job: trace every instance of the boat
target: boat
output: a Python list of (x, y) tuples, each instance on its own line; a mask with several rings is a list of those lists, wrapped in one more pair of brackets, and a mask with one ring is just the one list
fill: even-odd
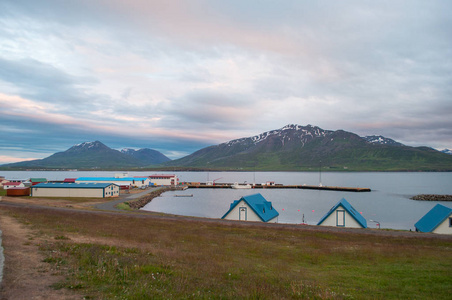
[(236, 189), (250, 189), (253, 187), (249, 184), (238, 184), (237, 182), (235, 183), (232, 185), (231, 184), (231, 188)]
[(193, 197), (193, 194), (177, 194), (175, 195), (173, 196), (175, 197)]

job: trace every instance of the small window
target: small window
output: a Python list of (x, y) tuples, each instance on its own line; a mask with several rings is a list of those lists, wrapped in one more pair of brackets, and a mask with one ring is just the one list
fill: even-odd
[(449, 227), (452, 227), (452, 217), (450, 218), (449, 219)]

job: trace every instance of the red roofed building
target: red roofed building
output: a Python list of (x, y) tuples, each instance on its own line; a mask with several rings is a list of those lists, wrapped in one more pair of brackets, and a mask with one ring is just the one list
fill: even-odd
[(3, 183), (3, 188), (6, 190), (10, 188), (25, 187), (24, 183), (22, 182), (7, 182)]

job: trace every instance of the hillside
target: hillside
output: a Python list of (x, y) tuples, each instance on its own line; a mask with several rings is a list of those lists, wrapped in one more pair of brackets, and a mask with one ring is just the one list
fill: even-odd
[(158, 151), (146, 148), (141, 149), (137, 150), (128, 148), (124, 149), (123, 148), (120, 152), (127, 155), (132, 157), (140, 161), (141, 162), (143, 166), (154, 165), (160, 164), (165, 162), (170, 161), (170, 159)]
[(452, 170), (452, 157), (428, 147), (410, 147), (380, 136), (361, 137), (353, 133), (340, 130), (334, 131), (324, 130), (316, 126), (288, 125), (280, 129), (267, 132), (251, 137), (238, 139), (202, 149), (188, 156), (165, 164), (171, 166), (232, 170), (243, 169), (254, 170), (318, 170), (320, 166), (324, 169), (330, 170), (385, 171), (448, 171)]
[(59, 152), (43, 159), (35, 160), (3, 165), (2, 168), (10, 168), (12, 169), (23, 168), (70, 169), (118, 169), (125, 168), (144, 167), (158, 164), (169, 159), (158, 151), (147, 149), (142, 149), (138, 151), (129, 151), (125, 153), (110, 148), (99, 141), (87, 142), (76, 145), (63, 152)]

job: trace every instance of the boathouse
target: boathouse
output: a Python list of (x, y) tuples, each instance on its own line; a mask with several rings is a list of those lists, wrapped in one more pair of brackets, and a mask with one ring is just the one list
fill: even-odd
[(230, 208), (222, 218), (226, 220), (234, 220), (249, 221), (264, 222), (277, 223), (279, 214), (273, 206), (271, 202), (267, 201), (260, 193), (251, 195), (245, 196), (231, 203)]
[(425, 215), (415, 224), (416, 231), (421, 232), (429, 232), (441, 234), (452, 234), (452, 208), (450, 208), (440, 204), (437, 204)]
[(111, 183), (41, 183), (36, 185), (31, 188), (31, 196), (34, 197), (91, 197), (96, 198), (119, 197), (119, 186), (115, 184)]
[(120, 177), (122, 178), (114, 177), (81, 177), (76, 179), (75, 183), (111, 183), (115, 184), (119, 186), (128, 186), (135, 187), (139, 188), (143, 186), (148, 186), (152, 185), (149, 178), (147, 177)]
[(339, 202), (334, 205), (320, 220), (317, 225), (324, 226), (344, 227), (351, 228), (367, 228), (367, 223), (365, 219), (359, 212), (354, 209), (348, 201), (343, 197)]

